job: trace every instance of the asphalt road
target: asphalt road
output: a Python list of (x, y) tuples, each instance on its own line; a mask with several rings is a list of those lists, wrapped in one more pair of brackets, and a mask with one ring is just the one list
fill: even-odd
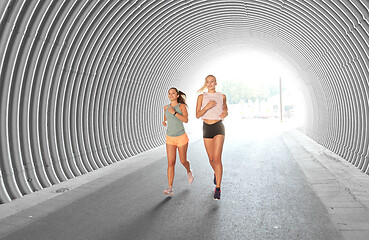
[(340, 240), (342, 237), (331, 221), (325, 207), (313, 191), (282, 138), (278, 133), (261, 136), (256, 131), (248, 133), (246, 129), (236, 134), (237, 131), (228, 131), (224, 147), (223, 160), (224, 170), (221, 201), (215, 201), (212, 197), (214, 188), (212, 171), (208, 162), (202, 140), (192, 142), (189, 147), (188, 157), (191, 162), (195, 178), (192, 184), (187, 183), (186, 172), (178, 159), (177, 163), (173, 197), (163, 196), (162, 191), (167, 187), (166, 170), (166, 159), (162, 157), (153, 163), (119, 179), (105, 187), (91, 193), (35, 221), (2, 238), (8, 240), (32, 239), (36, 240), (87, 239), (115, 240), (128, 239), (257, 239)]

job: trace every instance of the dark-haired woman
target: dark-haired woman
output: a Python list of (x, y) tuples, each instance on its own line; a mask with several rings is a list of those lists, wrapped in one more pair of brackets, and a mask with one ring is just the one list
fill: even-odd
[(220, 92), (216, 92), (215, 87), (217, 84), (216, 79), (213, 75), (209, 75), (205, 78), (205, 82), (203, 86), (198, 92), (202, 92), (206, 87), (208, 91), (199, 95), (197, 101), (196, 114), (196, 118), (201, 118), (203, 121), (203, 138), (205, 147), (209, 160), (211, 166), (214, 172), (214, 183), (216, 186), (214, 193), (214, 199), (219, 201), (221, 192), (221, 185), (223, 170), (221, 158), (225, 136), (225, 129), (222, 121), (228, 114), (228, 110), (226, 102), (226, 96)]
[(185, 98), (186, 96), (184, 93), (173, 87), (168, 90), (168, 97), (171, 102), (164, 107), (164, 118), (163, 125), (167, 126), (166, 137), (166, 145), (168, 164), (167, 172), (168, 182), (168, 188), (164, 190), (163, 194), (169, 195), (173, 195), (173, 186), (174, 174), (176, 159), (176, 151), (178, 148), (179, 157), (181, 162), (186, 169), (187, 173), (188, 182), (192, 183), (194, 178), (191, 170), (189, 161), (187, 159), (187, 154), (188, 144), (189, 140), (184, 128), (183, 123), (188, 123), (188, 117), (187, 106)]

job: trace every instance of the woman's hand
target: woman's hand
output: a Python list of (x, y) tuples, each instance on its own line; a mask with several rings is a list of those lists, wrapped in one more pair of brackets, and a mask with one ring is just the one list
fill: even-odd
[(219, 115), (220, 118), (223, 119), (229, 114), (225, 111), (223, 111), (222, 114)]
[(167, 126), (166, 120), (167, 120), (165, 112), (166, 112), (167, 106), (164, 106), (164, 120), (162, 124), (164, 125), (162, 126)]
[(216, 101), (212, 100), (210, 100), (205, 107), (206, 110), (208, 110), (214, 107), (215, 105), (216, 107)]
[(175, 109), (173, 107), (169, 106), (169, 110), (168, 108), (169, 113), (174, 114), (175, 113)]

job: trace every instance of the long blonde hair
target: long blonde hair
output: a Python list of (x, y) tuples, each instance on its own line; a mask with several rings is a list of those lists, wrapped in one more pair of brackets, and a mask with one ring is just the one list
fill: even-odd
[(213, 75), (209, 75), (205, 77), (205, 81), (203, 86), (197, 91), (197, 93), (201, 93), (207, 88), (206, 85), (206, 79), (209, 77), (213, 77), (215, 80), (216, 82), (216, 77)]

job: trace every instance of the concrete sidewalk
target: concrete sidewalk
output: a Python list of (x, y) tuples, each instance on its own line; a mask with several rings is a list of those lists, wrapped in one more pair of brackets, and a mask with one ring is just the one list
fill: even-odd
[[(359, 171), (352, 165), (319, 145), (296, 130), (285, 130), (275, 123), (267, 127), (259, 124), (248, 123), (244, 129), (231, 129), (231, 123), (226, 123), (227, 134), (223, 153), (224, 177), (222, 188), (222, 198), (219, 202), (212, 199), (212, 174), (201, 140), (191, 141), (188, 154), (195, 174), (195, 182), (191, 185), (186, 182), (186, 173), (178, 160), (174, 185), (175, 193), (174, 198), (168, 198), (162, 195), (162, 191), (166, 186), (166, 160), (165, 147), (162, 146), (88, 174), (54, 186), (6, 204), (0, 205), (0, 238), (8, 239), (123, 239), (164, 239), (337, 239), (367, 239), (369, 232), (368, 192), (369, 186), (369, 176)], [(267, 130), (268, 134), (260, 135), (260, 130)]]
[(332, 220), (341, 232), (345, 239), (356, 240), (364, 240), (369, 238), (369, 176), (359, 170), (353, 165), (346, 161), (342, 158), (321, 146), (297, 130), (292, 130), (283, 134), (283, 138), (313, 189), (324, 204)]

